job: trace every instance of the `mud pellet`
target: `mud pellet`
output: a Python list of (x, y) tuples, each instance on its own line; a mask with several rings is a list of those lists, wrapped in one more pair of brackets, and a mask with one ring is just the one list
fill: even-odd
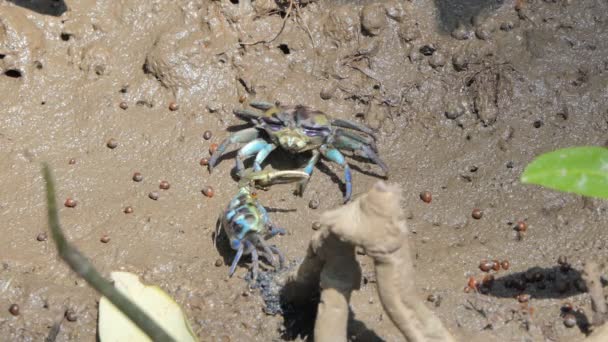
[(76, 322), (77, 319), (78, 321), (78, 316), (74, 310), (70, 309), (66, 309), (64, 314), (65, 318), (66, 319), (70, 322)]
[(209, 148), (209, 152), (211, 155), (217, 150), (218, 146), (218, 144), (216, 143), (212, 143)]
[(205, 186), (202, 190), (203, 195), (210, 198), (214, 196), (214, 189), (210, 186)]
[(77, 201), (71, 198), (67, 198), (64, 203), (64, 206), (69, 208), (73, 208), (77, 206)]
[(177, 103), (173, 102), (171, 102), (168, 107), (170, 111), (175, 111), (179, 109), (179, 105)]
[(170, 183), (168, 181), (164, 180), (161, 180), (159, 184), (159, 188), (163, 190), (167, 190), (170, 189)]
[(533, 127), (538, 129), (539, 128), (543, 126), (543, 122), (540, 120), (536, 120), (535, 122), (534, 120)]
[(530, 295), (528, 294), (521, 294), (517, 296), (517, 300), (521, 303), (527, 303), (530, 299)]
[(135, 172), (132, 177), (133, 181), (137, 182), (141, 182), (143, 179), (143, 175), (139, 172)]
[(483, 216), (483, 211), (479, 209), (475, 208), (477, 209), (473, 209), (472, 214), (471, 214), (474, 219), (478, 220), (482, 218)]
[(308, 206), (312, 209), (317, 209), (319, 207), (320, 203), (318, 199), (315, 198), (310, 200)]
[(72, 158), (70, 160), (69, 158), (68, 164), (70, 165), (74, 165), (76, 163), (76, 159)]
[(107, 141), (106, 146), (111, 149), (115, 149), (118, 145), (118, 142), (113, 138), (112, 138)]
[(563, 321), (564, 325), (568, 328), (572, 328), (572, 327), (576, 326), (577, 322), (576, 316), (573, 314), (569, 313), (565, 315), (564, 314)]
[(479, 269), (483, 272), (488, 272), (492, 269), (493, 263), (490, 261), (485, 259), (481, 261), (479, 265)]
[(216, 267), (219, 267), (223, 265), (223, 260), (218, 258), (219, 259), (216, 259), (214, 264), (215, 264)]
[(497, 271), (499, 271), (501, 266), (500, 267), (500, 262), (497, 260), (493, 260), (492, 263), (492, 270)]
[(508, 270), (510, 266), (510, 262), (508, 260), (504, 260), (501, 262), (501, 266), (503, 270)]
[(159, 196), (159, 193), (155, 191), (153, 191), (148, 194), (148, 197), (153, 200), (158, 200)]
[(522, 221), (518, 221), (515, 227), (515, 230), (518, 232), (526, 232), (528, 227), (526, 222)]
[(429, 60), (429, 65), (435, 69), (440, 68), (444, 66), (446, 62), (446, 59), (444, 55), (438, 52), (436, 54), (435, 52)]
[(211, 131), (210, 130), (206, 130), (203, 134), (203, 139), (208, 140), (210, 140), (211, 139), (213, 135)]
[(128, 207), (125, 207), (123, 211), (125, 214), (129, 214), (133, 213), (134, 210), (133, 209), (131, 206), (126, 206)]
[(437, 301), (437, 296), (434, 294), (429, 294), (427, 297), (427, 301), (433, 303)]
[(243, 103), (247, 100), (247, 96), (246, 95), (243, 95), (239, 96), (239, 100), (238, 98), (239, 103)]
[(312, 228), (314, 230), (319, 230), (321, 227), (321, 223), (319, 221), (315, 221), (314, 223), (313, 221)]
[(16, 304), (11, 304), (9, 308), (9, 313), (14, 316), (18, 316), (20, 313), (20, 309), (18, 305)]
[(100, 238), (100, 242), (104, 243), (108, 243), (111, 239), (110, 239), (109, 235), (106, 234), (104, 235)]
[(120, 102), (119, 107), (124, 110), (128, 109), (128, 105), (127, 103), (123, 101), (124, 102)]
[(202, 158), (201, 160), (200, 158), (199, 164), (202, 166), (207, 166), (209, 162), (209, 159), (207, 158)]
[(432, 194), (428, 191), (424, 191), (419, 194), (421, 200), (426, 203), (430, 203), (432, 200)]
[(46, 241), (47, 241), (48, 237), (47, 233), (46, 232), (42, 232), (37, 235), (36, 240), (41, 242)]

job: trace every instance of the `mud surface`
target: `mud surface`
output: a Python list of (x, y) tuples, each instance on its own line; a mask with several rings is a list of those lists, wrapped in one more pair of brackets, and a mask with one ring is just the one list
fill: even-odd
[[(226, 273), (233, 254), (228, 248), (214, 249), (212, 237), (218, 215), (237, 190), (231, 174), (234, 154), (229, 154), (210, 175), (199, 163), (213, 143), (219, 143), (239, 121), (231, 113), (253, 99), (307, 104), (337, 117), (362, 121), (379, 130), (378, 149), (391, 170), (390, 180), (403, 187), (416, 264), (419, 296), (439, 299), (429, 305), (457, 338), (488, 341), (567, 340), (583, 337), (590, 303), (578, 278), (584, 260), (607, 258), (607, 203), (519, 184), (521, 170), (539, 153), (575, 145), (604, 145), (607, 141), (608, 4), (598, 0), (463, 1), (454, 7), (450, 1), (306, 1), (278, 3), (270, 0), (174, 1), (0, 1), (0, 212), (3, 223), (0, 227), (0, 336), (8, 341), (42, 341), (60, 323), (57, 341), (95, 341), (98, 296), (58, 260), (51, 241), (36, 238), (47, 229), (40, 163), (48, 160), (55, 172), (60, 204), (69, 197), (77, 201), (76, 208), (61, 207), (60, 215), (67, 236), (106, 274), (114, 270), (132, 271), (167, 290), (185, 309), (197, 334), (205, 341), (279, 340), (297, 335), (281, 316), (265, 315), (263, 297), (248, 288), (246, 261), (229, 280)], [(342, 203), (342, 170), (325, 161), (316, 170), (302, 199), (293, 195), (294, 185), (280, 185), (258, 195), (275, 222), (289, 231), (273, 240), (292, 261), (302, 259), (319, 212)], [(349, 331), (353, 339), (398, 341), (401, 337), (383, 313), (376, 295), (371, 262), (361, 255), (364, 274), (363, 286), (352, 298), (353, 319)], [(510, 269), (497, 272), (493, 288), (477, 293), (463, 291), (470, 275), (482, 279), (478, 266), (481, 259), (509, 259)], [(354, 194), (362, 193), (376, 181), (381, 169), (352, 157)], [(579, 327), (565, 328), (559, 309), (566, 301), (585, 312), (577, 314)], [(267, 167), (300, 168), (305, 160), (274, 152)], [(518, 221), (527, 221), (527, 233), (520, 240), (513, 228)], [(418, 198), (421, 191), (431, 191), (433, 198), (429, 205)], [(531, 295), (526, 305), (513, 298), (521, 292)], [(209, 184), (216, 195), (206, 198), (200, 191)], [(470, 217), (474, 207), (484, 210), (481, 220)], [(12, 317), (8, 306), (17, 303), (21, 314)], [(565, 256), (571, 267), (560, 267), (557, 257)], [(310, 199), (319, 199), (319, 209), (309, 209)], [(158, 189), (161, 179), (170, 182), (169, 190)], [(131, 180), (135, 171), (142, 173), (143, 182)], [(202, 138), (207, 129), (214, 133), (210, 141)], [(69, 308), (71, 321), (62, 319)], [(158, 191), (157, 201), (147, 194)], [(99, 242), (106, 233), (111, 241)], [(111, 138), (117, 147), (106, 147)]]

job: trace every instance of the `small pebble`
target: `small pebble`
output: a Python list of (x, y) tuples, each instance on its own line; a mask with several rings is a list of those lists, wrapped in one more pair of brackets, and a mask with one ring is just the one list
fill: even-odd
[(429, 294), (427, 297), (427, 301), (433, 303), (437, 301), (437, 296), (434, 294)]
[(419, 61), (423, 58), (423, 56), (420, 52), (416, 51), (411, 51), (408, 57), (412, 63)]
[(467, 69), (469, 63), (465, 55), (461, 54), (454, 54), (452, 58), (452, 63), (456, 71), (462, 71)]
[(469, 39), (471, 35), (469, 31), (467, 30), (465, 26), (461, 24), (451, 33), (452, 37), (458, 40), (464, 40)]
[(213, 154), (217, 149), (218, 147), (218, 144), (216, 143), (212, 143), (209, 148), (209, 152), (212, 156)]
[(119, 107), (124, 110), (128, 109), (128, 105), (127, 103), (123, 101), (124, 102), (120, 102)]
[(517, 300), (521, 303), (525, 303), (529, 301), (530, 297), (530, 295), (528, 294), (521, 294), (517, 296)]
[(117, 141), (113, 138), (112, 138), (107, 141), (106, 146), (111, 149), (115, 149), (118, 145)]
[(130, 206), (126, 206), (128, 207), (125, 207), (123, 211), (124, 211), (125, 214), (129, 214), (133, 213), (133, 208)]
[(77, 205), (77, 201), (71, 198), (67, 198), (64, 203), (65, 207), (72, 208), (76, 207)]
[(516, 224), (515, 229), (516, 231), (521, 232), (526, 232), (527, 230), (527, 223), (523, 221), (520, 221)]
[(311, 199), (308, 204), (309, 208), (313, 209), (317, 209), (319, 206), (320, 205), (319, 200), (315, 198), (316, 199)]
[(475, 34), (478, 39), (483, 40), (487, 40), (491, 38), (491, 33), (489, 29), (487, 27), (481, 26), (475, 30)]
[(210, 186), (206, 186), (202, 189), (202, 193), (207, 197), (212, 198), (214, 195), (214, 189)]
[(18, 316), (20, 313), (20, 309), (18, 305), (16, 304), (11, 304), (9, 308), (9, 312), (14, 316)]
[(47, 233), (46, 232), (42, 232), (37, 235), (36, 240), (41, 242), (46, 241), (47, 241), (48, 237)]
[(200, 165), (203, 166), (207, 166), (209, 162), (209, 159), (207, 158), (202, 158), (199, 162)]
[(563, 320), (564, 325), (568, 328), (572, 328), (572, 327), (576, 326), (577, 322), (576, 317), (574, 314), (569, 313), (564, 315)]
[(213, 135), (211, 131), (210, 130), (206, 130), (203, 134), (203, 138), (206, 140), (207, 140), (211, 139)]
[(510, 262), (508, 260), (504, 260), (501, 262), (501, 266), (503, 270), (508, 270), (510, 266)]
[(216, 267), (219, 267), (223, 265), (223, 260), (219, 258), (217, 259), (216, 259), (214, 264), (215, 264)]
[(175, 111), (179, 109), (179, 105), (177, 103), (173, 102), (171, 102), (168, 107), (170, 111)]
[(432, 55), (432, 56), (429, 60), (429, 65), (435, 69), (440, 68), (444, 66), (446, 62), (446, 58), (445, 57), (442, 53), (437, 52)]
[(483, 211), (480, 211), (482, 210), (475, 208), (477, 209), (473, 209), (472, 214), (472, 216), (473, 218), (478, 220), (482, 218), (483, 216)]
[(543, 122), (540, 120), (536, 120), (535, 122), (534, 120), (533, 127), (535, 128), (539, 128), (543, 126)]
[(159, 196), (159, 193), (155, 191), (153, 191), (149, 193), (148, 197), (153, 200), (158, 200)]
[(139, 172), (135, 172), (132, 177), (133, 181), (137, 182), (141, 182), (143, 179), (143, 177), (141, 173)]
[(77, 319), (77, 315), (73, 310), (69, 309), (65, 311), (65, 317), (68, 321), (73, 322), (75, 322)]
[(430, 192), (428, 191), (422, 191), (424, 192), (420, 193), (420, 198), (423, 202), (428, 203), (430, 203), (432, 200), (432, 196)]
[(74, 165), (76, 163), (76, 159), (72, 158), (71, 158), (68, 163), (70, 164), (68, 165)]
[(239, 103), (243, 103), (247, 100), (247, 96), (243, 94), (244, 95), (239, 96), (239, 100), (238, 98)]
[(170, 185), (168, 181), (164, 180), (162, 180), (159, 184), (159, 188), (163, 190), (168, 190), (170, 187)]
[(110, 237), (106, 234), (107, 235), (103, 235), (100, 239), (100, 242), (104, 243), (108, 243), (110, 241)]
[(313, 221), (312, 228), (314, 230), (319, 230), (321, 227), (321, 223), (317, 221), (315, 221), (314, 223)]

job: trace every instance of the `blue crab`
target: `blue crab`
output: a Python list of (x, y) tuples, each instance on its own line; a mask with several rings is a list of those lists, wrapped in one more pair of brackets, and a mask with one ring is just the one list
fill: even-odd
[[(254, 125), (233, 134), (222, 142), (212, 156), (208, 164), (210, 172), (230, 145), (236, 143), (246, 143), (236, 155), (236, 167), (238, 176), (244, 169), (244, 160), (255, 155), (253, 166), (253, 171), (260, 171), (262, 163), (275, 148), (279, 147), (293, 154), (311, 151), (312, 155), (303, 170), (310, 176), (321, 155), (329, 160), (338, 164), (344, 169), (344, 176), (346, 188), (344, 196), (344, 202), (349, 202), (352, 194), (352, 180), (351, 171), (349, 166), (340, 150), (358, 151), (365, 157), (381, 167), (386, 177), (388, 173), (388, 166), (377, 156), (376, 139), (374, 133), (369, 127), (347, 120), (330, 118), (327, 114), (303, 105), (291, 106), (261, 102), (251, 102), (250, 106), (264, 112), (260, 114), (250, 110), (234, 110), (235, 115), (244, 120)], [(308, 182), (308, 177), (298, 183), (297, 194), (302, 195)]]
[[(287, 182), (309, 178), (307, 173), (300, 171), (287, 171), (257, 172), (247, 171), (242, 177), (237, 195), (232, 199), (224, 211), (219, 221), (214, 241), (214, 246), (222, 228), (226, 234), (232, 249), (237, 251), (229, 270), (229, 276), (233, 275), (239, 262), (243, 255), (252, 254), (252, 279), (256, 281), (259, 267), (259, 256), (263, 256), (272, 266), (278, 269), (284, 265), (284, 255), (277, 247), (267, 244), (266, 241), (276, 235), (285, 233), (285, 229), (276, 227), (270, 219), (267, 210), (258, 202), (256, 193), (250, 189), (254, 183), (268, 184), (278, 182)], [(279, 265), (277, 265), (274, 254), (278, 255)]]

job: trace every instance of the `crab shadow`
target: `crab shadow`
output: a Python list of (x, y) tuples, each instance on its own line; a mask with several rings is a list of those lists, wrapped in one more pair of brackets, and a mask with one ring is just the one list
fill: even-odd
[(581, 272), (568, 266), (555, 266), (547, 268), (537, 267), (532, 267), (525, 271), (514, 273), (496, 278), (489, 286), (482, 286), (480, 292), (485, 295), (503, 298), (512, 298), (520, 294), (529, 294), (532, 298), (539, 299), (561, 299), (577, 295), (587, 291), (586, 285), (582, 277)]
[(507, 1), (503, 0), (462, 0), (458, 1), (448, 0), (434, 0), (438, 13), (438, 18), (439, 26), (444, 32), (451, 33), (458, 25), (471, 26), (472, 19), (480, 15), (487, 14), (498, 9)]
[(26, 8), (30, 10), (40, 14), (53, 16), (58, 17), (60, 16), (68, 10), (66, 3), (62, 0), (7, 0), (10, 2), (20, 7)]

